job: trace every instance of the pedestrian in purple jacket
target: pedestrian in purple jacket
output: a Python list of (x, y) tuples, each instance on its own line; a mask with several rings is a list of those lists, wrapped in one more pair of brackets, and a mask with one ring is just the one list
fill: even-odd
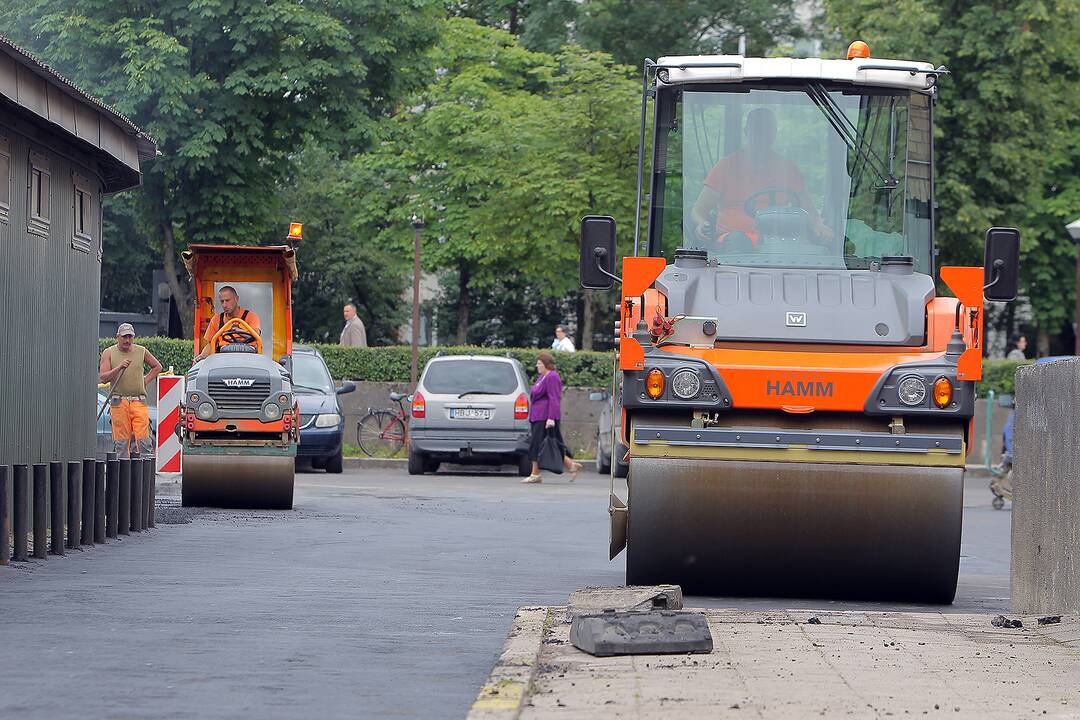
[(550, 433), (554, 435), (563, 453), (563, 462), (566, 468), (571, 474), (571, 482), (575, 480), (583, 466), (569, 458), (560, 430), (562, 383), (556, 368), (554, 357), (550, 353), (542, 352), (537, 355), (536, 367), (539, 377), (531, 389), (529, 418), (531, 423), (530, 456), (532, 463), (532, 473), (520, 482), (525, 483), (542, 483), (538, 459), (545, 434)]

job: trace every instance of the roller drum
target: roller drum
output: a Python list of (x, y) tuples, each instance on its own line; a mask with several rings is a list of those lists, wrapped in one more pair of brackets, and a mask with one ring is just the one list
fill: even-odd
[(185, 454), (183, 462), (182, 489), (182, 505), (187, 506), (254, 509), (292, 509), (295, 469), (295, 457), (282, 455), (264, 456), (248, 454), (243, 455), (195, 454)]
[(852, 465), (821, 463), (738, 462), (717, 460), (638, 457), (631, 459), (628, 502), (626, 576), (628, 585), (680, 584), (688, 594), (819, 597), (903, 600), (949, 604), (955, 595), (959, 562), (962, 518), (963, 468), (951, 467)]

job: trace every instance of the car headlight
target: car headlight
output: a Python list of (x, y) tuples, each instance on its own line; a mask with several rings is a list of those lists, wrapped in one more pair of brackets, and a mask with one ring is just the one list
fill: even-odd
[(318, 414), (315, 423), (315, 427), (319, 428), (336, 427), (341, 421), (341, 415), (336, 413)]
[(275, 420), (281, 416), (281, 410), (279, 406), (273, 403), (269, 403), (263, 408), (264, 417), (270, 420)]
[(214, 414), (214, 405), (209, 402), (203, 402), (196, 408), (196, 415), (203, 420), (210, 420)]
[(699, 394), (701, 387), (701, 382), (699, 376), (695, 371), (687, 369), (683, 369), (678, 371), (672, 376), (671, 385), (673, 393), (678, 397), (682, 399), (691, 399), (695, 397)]
[(900, 381), (898, 388), (898, 393), (900, 401), (904, 404), (910, 406), (916, 406), (924, 403), (926, 396), (926, 386), (922, 378), (914, 376), (909, 376)]

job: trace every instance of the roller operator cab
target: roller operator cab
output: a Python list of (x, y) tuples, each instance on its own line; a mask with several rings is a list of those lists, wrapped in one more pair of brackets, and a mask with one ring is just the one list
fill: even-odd
[(582, 220), (581, 283), (588, 288), (622, 287), (617, 322), (620, 438), (630, 455), (626, 495), (611, 489), (611, 556), (626, 548), (627, 584), (679, 583), (692, 593), (898, 598), (951, 603), (956, 588), (961, 531), (963, 474), (982, 359), (983, 299), (1008, 301), (1016, 294), (1019, 236), (1017, 230), (993, 227), (987, 234), (985, 267), (942, 267), (937, 275), (955, 297), (940, 295), (935, 281), (933, 113), (944, 69), (920, 62), (872, 59), (855, 43), (849, 60), (714, 56), (647, 59), (642, 102), (642, 160), (648, 104), (654, 118), (648, 175), (644, 231), (635, 228), (634, 251), (617, 269), (614, 220), (594, 215)]
[[(191, 279), (195, 304), (194, 316), (196, 361), (187, 373), (179, 427), (183, 448), (182, 501), (184, 505), (248, 508), (291, 508), (300, 420), (291, 374), (292, 335), (291, 284), (297, 277), (295, 250), (289, 246), (262, 247), (194, 245), (182, 254)], [(217, 299), (225, 287), (235, 290), (238, 305), (250, 313), (230, 320), (217, 306)], [(205, 335), (212, 323), (217, 330), (207, 342)], [(198, 360), (207, 345), (209, 354)], [(256, 326), (251, 312), (260, 320)]]

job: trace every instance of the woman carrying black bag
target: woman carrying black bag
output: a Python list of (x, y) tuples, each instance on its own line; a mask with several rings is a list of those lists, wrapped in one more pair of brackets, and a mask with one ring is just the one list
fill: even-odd
[(572, 483), (583, 466), (568, 457), (559, 425), (561, 410), (562, 382), (556, 368), (554, 357), (550, 353), (542, 352), (537, 355), (536, 367), (539, 377), (531, 390), (529, 419), (531, 423), (530, 454), (532, 461), (532, 473), (520, 482), (525, 483), (542, 483), (540, 471), (542, 457), (544, 460), (544, 468), (561, 474), (562, 466), (571, 473)]

